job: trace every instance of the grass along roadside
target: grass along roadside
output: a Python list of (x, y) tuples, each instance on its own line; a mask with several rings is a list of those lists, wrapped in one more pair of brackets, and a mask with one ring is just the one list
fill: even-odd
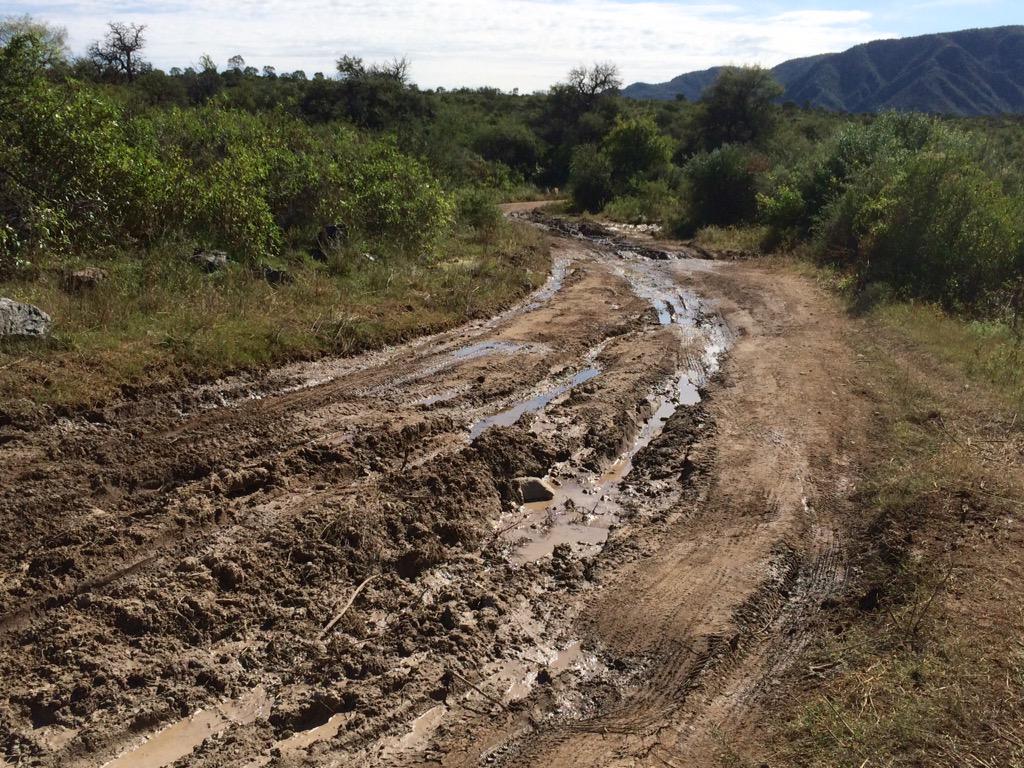
[(465, 321), (494, 314), (543, 283), (551, 266), (548, 245), (542, 235), (527, 227), (502, 222), (487, 235), (464, 233), (445, 240), (432, 260), (421, 261), (396, 257), (370, 261), (360, 256), (344, 264), (320, 265), (305, 260), (292, 268), (293, 283), (273, 287), (260, 276), (239, 267), (208, 276), (171, 249), (154, 251), (143, 258), (117, 258), (99, 263), (111, 277), (94, 290), (78, 295), (63, 291), (58, 273), (43, 273), (37, 280), (0, 283), (0, 295), (36, 304), (55, 317), (54, 337), (45, 343), (10, 340), (0, 343), (0, 408), (15, 407), (18, 400), (68, 409), (103, 402), (125, 388), (137, 389), (211, 379), (224, 374), (328, 354), (347, 355), (451, 327)]
[(1020, 421), (1021, 389), (1015, 364), (1020, 346), (1008, 329), (953, 318), (921, 304), (879, 303), (855, 321), (853, 336), (877, 410), (871, 441), (876, 459), (864, 468), (858, 494), (861, 518), (851, 521), (852, 587), (850, 599), (827, 612), (819, 641), (794, 665), (787, 696), (769, 716), (770, 749), (753, 763), (777, 766), (1024, 766), (1024, 603), (1019, 586), (1024, 575), (1024, 466), (1024, 431)]

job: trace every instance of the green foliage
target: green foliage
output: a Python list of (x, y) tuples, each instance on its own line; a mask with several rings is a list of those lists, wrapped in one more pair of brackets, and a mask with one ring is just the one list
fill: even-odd
[(883, 280), (906, 292), (953, 307), (978, 306), (988, 297), (993, 297), (1021, 271), (1021, 234), (1019, 201), (1011, 201), (983, 171), (955, 153), (924, 152), (910, 158), (858, 211), (853, 225), (860, 255), (857, 267), (866, 280)]
[(578, 210), (598, 212), (612, 199), (614, 193), (612, 164), (605, 153), (601, 152), (596, 145), (586, 144), (576, 147), (573, 153), (570, 171), (570, 181), (573, 204)]
[(284, 115), (254, 114), (219, 106), (147, 111), (135, 115), (94, 88), (75, 82), (55, 83), (40, 73), (38, 49), (31, 38), (20, 39), (0, 50), (0, 160), (1, 264), (7, 271), (37, 250), (68, 254), (147, 245), (169, 237), (227, 249), (235, 258), (254, 261), (277, 256), (288, 238), (309, 243), (324, 223), (341, 223), (350, 232), (412, 252), (427, 247), (452, 224), (453, 204), (422, 164), (400, 151), (393, 141), (365, 138), (350, 129), (314, 127)]
[(855, 271), (861, 285), (884, 283), (902, 295), (937, 301), (948, 307), (991, 312), (1012, 293), (1021, 264), (1020, 198), (1006, 194), (1006, 184), (985, 167), (983, 148), (968, 135), (925, 116), (888, 114), (866, 125), (847, 125), (804, 167), (792, 175), (795, 181), (776, 184), (774, 191), (759, 198), (762, 218), (777, 233), (813, 233), (821, 256)]
[(502, 216), (497, 204), (496, 195), (492, 191), (476, 188), (468, 188), (460, 191), (457, 198), (457, 220), (464, 225), (488, 234), (492, 233), (497, 230), (502, 220)]
[(541, 155), (541, 147), (538, 138), (528, 127), (520, 123), (502, 122), (495, 125), (484, 127), (473, 140), (473, 147), (478, 154), (486, 160), (501, 163), (526, 178), (530, 178), (536, 174)]
[(757, 204), (760, 219), (773, 228), (780, 231), (790, 231), (799, 225), (806, 213), (806, 204), (800, 190), (784, 183), (777, 188), (772, 195), (757, 193)]
[(11, 16), (0, 18), (0, 48), (5, 47), (18, 38), (31, 38), (36, 49), (40, 64), (46, 67), (57, 67), (66, 63), (69, 53), (66, 28), (56, 26), (34, 18), (26, 14), (22, 16)]
[(604, 214), (613, 220), (633, 224), (653, 223), (664, 221), (674, 215), (680, 204), (678, 195), (665, 179), (642, 182), (635, 186), (630, 193), (617, 196), (604, 207)]
[(625, 119), (619, 118), (614, 127), (603, 140), (602, 149), (612, 167), (612, 177), (618, 191), (622, 191), (632, 182), (651, 177), (664, 169), (668, 162), (670, 154), (669, 143), (661, 133), (656, 123), (646, 115)]
[(749, 151), (739, 146), (726, 145), (711, 152), (697, 155), (688, 162), (684, 170), (687, 183), (687, 204), (682, 221), (676, 227), (682, 234), (691, 234), (697, 229), (708, 225), (727, 226), (751, 220), (757, 211), (756, 180)]
[(776, 124), (778, 108), (773, 101), (782, 94), (782, 88), (774, 79), (770, 71), (759, 67), (725, 67), (712, 86), (704, 93), (700, 102), (695, 128), (706, 148), (711, 149), (732, 143), (760, 143), (770, 135)]

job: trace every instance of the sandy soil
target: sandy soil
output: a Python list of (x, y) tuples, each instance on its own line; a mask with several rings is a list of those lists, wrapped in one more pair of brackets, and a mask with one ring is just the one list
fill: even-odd
[[(849, 515), (861, 424), (869, 411), (838, 307), (809, 282), (767, 265), (713, 262), (560, 226), (552, 278), (542, 290), (496, 319), (363, 357), (296, 365), (259, 378), (239, 378), (147, 400), (132, 399), (49, 424), (12, 421), (0, 426), (0, 676), (0, 750), (15, 764), (50, 766), (468, 765), (710, 765), (723, 731), (740, 733), (813, 626), (816, 607), (843, 586), (846, 546), (842, 521)], [(547, 476), (556, 493), (551, 501), (522, 505), (516, 479)]]

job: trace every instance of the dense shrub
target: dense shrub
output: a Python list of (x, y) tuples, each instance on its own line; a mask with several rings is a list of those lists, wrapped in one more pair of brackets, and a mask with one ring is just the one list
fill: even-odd
[(685, 233), (691, 233), (701, 227), (709, 225), (726, 226), (752, 220), (757, 210), (757, 190), (751, 155), (747, 150), (735, 145), (727, 145), (711, 152), (697, 155), (688, 162), (684, 170), (687, 183), (687, 202), (683, 220), (679, 227)]
[(605, 206), (604, 213), (614, 220), (634, 224), (660, 222), (672, 217), (679, 206), (678, 196), (666, 180), (654, 180), (638, 184), (628, 193), (616, 197)]
[[(887, 163), (888, 174), (875, 176), (880, 181), (870, 194), (848, 195), (843, 198), (859, 203), (853, 207), (851, 238), (855, 245), (854, 266), (864, 281), (884, 281), (904, 294), (941, 302), (949, 308), (981, 307), (994, 300), (1021, 270), (1020, 250), (1021, 242), (1020, 205), (1006, 196), (995, 181), (957, 152), (923, 152), (907, 158), (896, 167)], [(834, 237), (835, 227), (824, 231)]]
[(503, 122), (482, 129), (473, 140), (473, 148), (486, 160), (501, 163), (526, 178), (534, 176), (537, 172), (541, 154), (540, 140), (525, 125), (509, 122)]
[(56, 83), (33, 65), (31, 39), (0, 49), (0, 213), (0, 267), (8, 270), (40, 249), (72, 254), (147, 245), (161, 238), (174, 237), (229, 250), (236, 258), (258, 260), (279, 254), (287, 238), (308, 243), (324, 223), (342, 223), (347, 231), (412, 252), (426, 247), (452, 223), (453, 204), (421, 163), (400, 151), (392, 140), (368, 138), (347, 127), (315, 127), (281, 114), (257, 114), (216, 106), (154, 110), (133, 114), (95, 88), (78, 82)]
[(460, 223), (471, 228), (487, 233), (491, 233), (497, 229), (501, 220), (501, 213), (497, 204), (497, 199), (494, 193), (488, 190), (476, 188), (469, 188), (460, 191), (457, 197), (457, 216)]
[(726, 67), (702, 97), (694, 117), (694, 132), (706, 149), (713, 149), (726, 144), (747, 143), (760, 143), (770, 136), (777, 122), (778, 108), (773, 101), (784, 92), (782, 87), (775, 81), (770, 71), (759, 67)]
[(574, 206), (580, 211), (598, 212), (612, 199), (614, 192), (611, 163), (605, 153), (601, 152), (596, 145), (587, 144), (577, 147), (573, 153), (570, 169), (570, 187)]
[(86, 87), (73, 83), (61, 88), (51, 85), (40, 70), (33, 67), (34, 41), (22, 38), (0, 50), (0, 208), (4, 224), (0, 263), (10, 268), (20, 251), (23, 256), (40, 247), (69, 248), (95, 248), (125, 241), (146, 241), (160, 228), (158, 213), (171, 188), (167, 174), (153, 163), (145, 148), (132, 143), (138, 136), (121, 122), (118, 109)]
[(652, 177), (662, 171), (666, 167), (671, 153), (669, 143), (661, 133), (656, 123), (648, 117), (636, 117), (628, 119), (619, 119), (614, 127), (603, 140), (602, 149), (607, 158), (612, 170), (612, 178), (617, 193), (622, 194), (630, 185)]

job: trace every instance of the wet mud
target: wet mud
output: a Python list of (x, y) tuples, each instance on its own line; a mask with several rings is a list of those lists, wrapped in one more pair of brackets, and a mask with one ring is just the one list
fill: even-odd
[[(632, 611), (622, 609), (614, 631), (603, 629), (623, 578), (679, 543), (679, 519), (702, 514), (716, 471), (717, 398), (723, 365), (743, 328), (727, 319), (709, 277), (721, 269), (684, 248), (664, 251), (625, 233), (528, 215), (533, 224), (550, 229), (556, 244), (552, 278), (532, 296), (496, 318), (357, 358), (297, 364), (259, 378), (241, 377), (28, 428), (6, 427), (0, 459), (9, 469), (0, 493), (0, 670), (6, 689), (0, 704), (0, 750), (11, 764), (77, 767), (528, 764), (534, 759), (568, 765), (546, 739), (622, 710), (662, 674), (663, 656), (622, 642)], [(717, 606), (744, 627), (780, 615), (782, 586), (800, 578), (803, 560), (772, 537), (760, 557), (757, 584)], [(551, 501), (520, 505), (514, 480), (545, 477), (555, 490)], [(696, 646), (719, 643), (716, 627), (694, 634)]]

